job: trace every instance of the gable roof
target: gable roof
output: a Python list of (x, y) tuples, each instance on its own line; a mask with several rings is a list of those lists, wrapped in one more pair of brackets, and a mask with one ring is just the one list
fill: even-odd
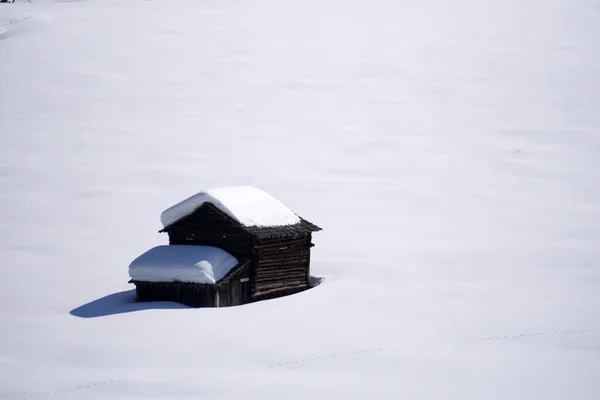
[(184, 221), (183, 220), (195, 213), (210, 209), (215, 209), (223, 216), (249, 233), (259, 237), (293, 236), (310, 232), (322, 230), (319, 227), (305, 220), (294, 213), (279, 201), (262, 190), (249, 186), (223, 187), (206, 190), (196, 194), (165, 210), (161, 215), (161, 221), (164, 227), (159, 232), (167, 232)]
[(218, 187), (200, 192), (163, 211), (161, 215), (161, 220), (163, 227), (167, 227), (184, 217), (192, 213), (204, 203), (210, 203), (245, 227), (263, 227), (292, 225), (300, 223), (300, 218), (283, 204), (267, 193), (257, 188), (250, 186), (235, 186), (233, 187)]

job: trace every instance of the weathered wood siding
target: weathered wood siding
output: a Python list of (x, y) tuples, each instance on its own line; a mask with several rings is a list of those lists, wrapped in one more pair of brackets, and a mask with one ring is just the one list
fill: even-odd
[[(198, 245), (219, 247), (240, 260), (251, 259), (250, 264), (236, 273), (244, 275), (219, 284), (217, 306), (228, 306), (277, 297), (301, 291), (310, 286), (310, 253), (312, 236), (310, 232), (321, 229), (304, 220), (299, 226), (245, 228), (210, 203), (205, 203), (193, 213), (164, 229), (169, 235), (169, 244), (174, 245)], [(239, 282), (244, 278), (250, 278), (248, 283)]]
[(174, 245), (198, 245), (219, 247), (237, 258), (251, 257), (254, 241), (253, 236), (244, 230), (234, 221), (224, 216), (220, 211), (210, 204), (205, 204), (192, 214), (169, 227), (167, 231), (169, 235), (169, 244)]
[(247, 263), (232, 274), (220, 281), (217, 290), (217, 303), (219, 307), (234, 306), (245, 304), (251, 302), (251, 284), (250, 280), (251, 264)]
[(136, 287), (137, 300), (141, 302), (150, 301), (170, 301), (177, 302), (192, 307), (216, 307), (216, 288), (214, 285), (189, 283), (171, 282), (153, 282), (133, 281)]
[(304, 235), (303, 237), (290, 239), (257, 240), (255, 244), (252, 274), (252, 300), (258, 300), (274, 297), (306, 289), (309, 285), (309, 268), (311, 241), (311, 235)]

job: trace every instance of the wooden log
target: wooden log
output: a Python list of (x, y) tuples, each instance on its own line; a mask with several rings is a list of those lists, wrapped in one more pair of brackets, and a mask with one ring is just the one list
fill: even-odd
[(275, 274), (287, 274), (291, 273), (295, 271), (308, 271), (308, 265), (304, 263), (300, 264), (296, 264), (287, 266), (281, 266), (265, 268), (266, 267), (259, 268), (255, 268), (254, 273), (257, 276)]
[(284, 270), (259, 271), (255, 271), (253, 275), (255, 279), (261, 279), (262, 277), (275, 276), (286, 276), (291, 274), (306, 273), (307, 273), (308, 269), (306, 266), (301, 268), (296, 268)]
[(303, 265), (308, 263), (308, 258), (295, 258), (293, 259), (279, 260), (261, 261), (256, 265), (257, 269), (281, 268), (298, 265)]
[(304, 251), (284, 252), (277, 254), (257, 254), (257, 260), (262, 261), (279, 260), (283, 260), (287, 258), (307, 257), (309, 253), (307, 252), (310, 250), (302, 250)]
[(300, 285), (293, 287), (269, 288), (265, 288), (259, 291), (256, 291), (253, 295), (254, 299), (262, 298), (276, 294), (280, 294), (294, 292), (298, 292), (306, 289), (308, 285)]
[(300, 273), (301, 274), (296, 274), (283, 277), (277, 276), (268, 277), (264, 277), (259, 280), (255, 280), (255, 287), (272, 284), (281, 283), (282, 285), (290, 282), (301, 281), (306, 282), (306, 274)]
[(302, 239), (283, 240), (267, 244), (257, 243), (256, 247), (262, 251), (276, 250), (282, 248), (286, 248), (298, 246), (308, 246), (309, 242), (306, 238), (300, 238)]
[(289, 280), (272, 282), (267, 282), (263, 283), (255, 282), (254, 288), (270, 288), (285, 287), (290, 286), (305, 285), (305, 282), (306, 283), (304, 279), (297, 279), (293, 280)]
[(307, 256), (310, 249), (305, 247), (303, 248), (287, 249), (274, 252), (258, 252), (254, 251), (258, 258), (262, 260), (273, 259), (279, 259), (287, 257), (302, 256)]
[(257, 245), (262, 246), (266, 246), (275, 245), (281, 243), (299, 242), (303, 242), (307, 241), (308, 237), (307, 233), (293, 238), (278, 238), (266, 239), (262, 238), (257, 240)]
[(262, 276), (269, 275), (280, 275), (278, 274), (284, 275), (297, 272), (305, 272), (309, 269), (307, 265), (297, 265), (293, 267), (279, 268), (270, 268), (272, 269), (259, 268), (254, 270), (254, 276), (258, 278)]
[(286, 251), (282, 251), (274, 253), (255, 253), (258, 259), (264, 260), (273, 259), (281, 259), (287, 257), (307, 256), (310, 249), (303, 248), (301, 249), (295, 249)]
[(265, 266), (260, 267), (256, 267), (254, 270), (255, 274), (260, 275), (260, 274), (281, 273), (288, 273), (296, 270), (300, 270), (304, 271), (308, 269), (307, 263), (294, 263), (296, 264), (291, 264), (272, 266), (265, 267)]

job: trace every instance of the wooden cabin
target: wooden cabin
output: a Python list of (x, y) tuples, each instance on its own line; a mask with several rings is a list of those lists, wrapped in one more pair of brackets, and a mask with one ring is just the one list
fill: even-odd
[(135, 259), (129, 266), (130, 283), (136, 284), (137, 301), (173, 301), (193, 307), (220, 307), (241, 305), (249, 302), (250, 298), (249, 284), (250, 264), (249, 259), (239, 260), (221, 249), (208, 246), (183, 246), (158, 246), (149, 250)]
[[(170, 246), (203, 246), (221, 249), (239, 261), (239, 267), (234, 268), (226, 280), (215, 282), (213, 286), (225, 285), (220, 288), (211, 289), (206, 301), (194, 302), (195, 306), (213, 306), (234, 305), (278, 297), (302, 291), (310, 287), (310, 253), (313, 246), (312, 233), (322, 230), (318, 226), (298, 216), (273, 197), (259, 189), (252, 187), (222, 187), (201, 192), (165, 210), (160, 216), (164, 228), (159, 231), (168, 233)], [(195, 284), (188, 286), (184, 283), (145, 283), (135, 280), (139, 299), (171, 299), (181, 290), (194, 291)], [(221, 301), (222, 296), (231, 297), (231, 301)]]

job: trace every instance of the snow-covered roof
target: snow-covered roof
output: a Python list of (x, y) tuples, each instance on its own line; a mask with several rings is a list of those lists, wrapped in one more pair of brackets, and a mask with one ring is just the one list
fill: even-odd
[(181, 282), (213, 284), (221, 279), (238, 264), (238, 260), (227, 252), (219, 248), (208, 246), (184, 245), (164, 245), (152, 248), (132, 261), (129, 267), (129, 275), (133, 280), (151, 282)]
[(161, 215), (161, 220), (163, 227), (167, 227), (182, 218), (192, 213), (204, 203), (210, 203), (241, 224), (248, 227), (265, 227), (294, 225), (300, 223), (300, 218), (283, 204), (267, 193), (257, 188), (250, 186), (237, 186), (233, 187), (218, 187), (200, 192), (165, 210)]

